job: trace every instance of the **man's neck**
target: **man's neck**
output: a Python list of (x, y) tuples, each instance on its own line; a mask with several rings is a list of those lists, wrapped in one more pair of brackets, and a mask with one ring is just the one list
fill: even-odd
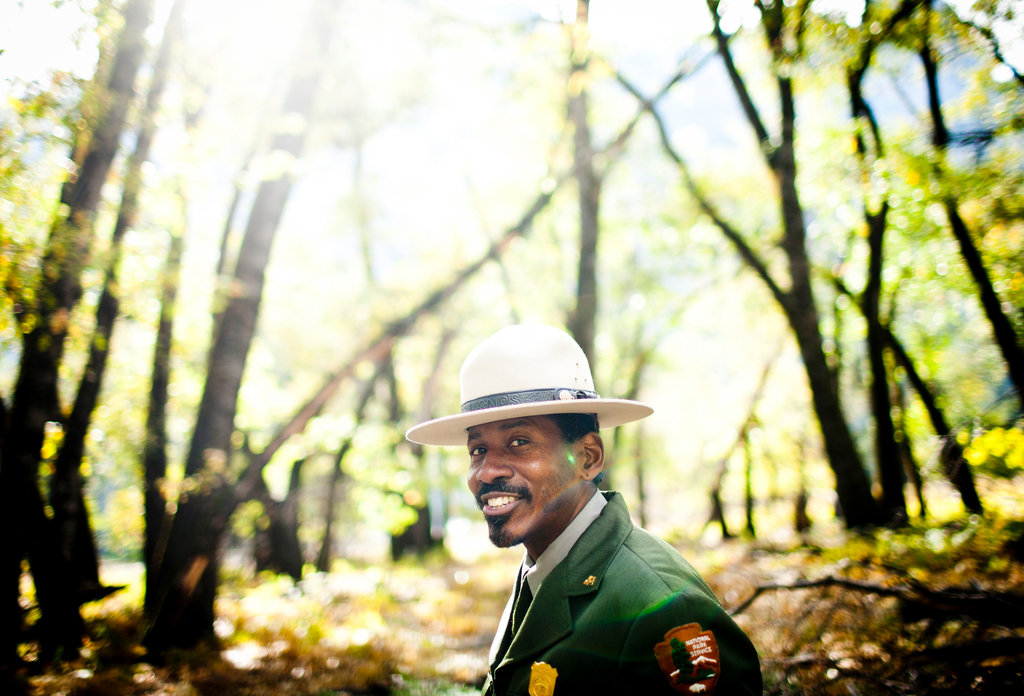
[(607, 502), (603, 495), (598, 495), (599, 491), (595, 488), (591, 496), (562, 532), (546, 548), (535, 560), (526, 552), (523, 564), (526, 568), (526, 578), (529, 582), (532, 592), (536, 594), (543, 580), (557, 565), (563, 561), (579, 538), (600, 514)]

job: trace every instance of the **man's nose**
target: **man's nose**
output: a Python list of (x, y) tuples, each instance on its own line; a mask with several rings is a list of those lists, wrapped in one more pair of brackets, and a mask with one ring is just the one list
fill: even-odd
[(497, 480), (511, 477), (513, 473), (511, 468), (508, 463), (507, 458), (503, 456), (498, 452), (490, 451), (486, 452), (480, 465), (476, 470), (475, 474), (475, 478), (481, 482), (486, 483), (491, 483)]

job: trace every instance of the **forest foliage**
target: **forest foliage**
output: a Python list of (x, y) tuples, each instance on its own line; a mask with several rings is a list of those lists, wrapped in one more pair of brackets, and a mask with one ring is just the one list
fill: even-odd
[[(566, 327), (587, 351), (601, 394), (646, 400), (657, 410), (651, 420), (607, 434), (611, 486), (625, 493), (636, 520), (688, 552), (756, 641), (773, 693), (839, 692), (852, 682), (874, 693), (965, 693), (1020, 676), (1021, 510), (1024, 480), (1024, 245), (1022, 9), (1015, 0), (816, 2), (608, 2), (304, 1), (296, 3), (75, 0), (33, 4), (7, 0), (0, 56), (0, 467), (0, 617), (2, 678), (37, 693), (211, 692), (228, 681), (259, 694), (278, 678), (307, 693), (444, 688), (475, 684), (507, 587), (507, 564), (475, 548), (462, 452), (422, 450), (402, 438), (411, 423), (458, 410), (457, 365), (474, 343), (512, 321), (542, 321)], [(138, 564), (121, 589), (114, 563)], [(247, 649), (260, 660), (237, 668)]]

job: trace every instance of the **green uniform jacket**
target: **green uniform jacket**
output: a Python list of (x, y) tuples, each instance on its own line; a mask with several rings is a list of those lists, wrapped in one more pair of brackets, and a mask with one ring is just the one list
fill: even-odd
[[(483, 688), (484, 695), (527, 694), (538, 696), (577, 694), (762, 694), (762, 682), (757, 654), (749, 639), (726, 613), (706, 583), (682, 556), (666, 543), (632, 524), (620, 494), (605, 494), (609, 502), (565, 558), (544, 581), (500, 664), (494, 664), (498, 638), (492, 647), (491, 666)], [(675, 641), (665, 635), (689, 624), (697, 624), (674, 634)], [(558, 671), (551, 689), (551, 670), (538, 662)], [(661, 642), (662, 666), (654, 649)], [(529, 691), (532, 673), (535, 689)]]

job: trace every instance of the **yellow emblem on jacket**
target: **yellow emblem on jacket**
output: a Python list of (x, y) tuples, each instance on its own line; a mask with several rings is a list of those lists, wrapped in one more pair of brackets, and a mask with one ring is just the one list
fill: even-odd
[(537, 662), (532, 664), (528, 690), (529, 696), (552, 696), (554, 692), (557, 675), (557, 669), (543, 662)]

